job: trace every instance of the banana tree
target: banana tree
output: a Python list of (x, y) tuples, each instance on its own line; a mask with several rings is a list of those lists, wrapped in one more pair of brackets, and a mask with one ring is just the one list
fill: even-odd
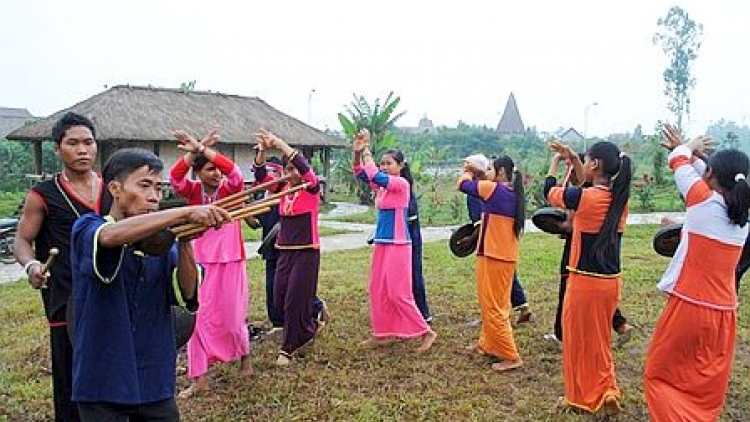
[[(371, 105), (364, 96), (353, 94), (354, 99), (349, 105), (345, 106), (345, 113), (338, 113), (339, 121), (346, 136), (349, 140), (353, 140), (357, 132), (362, 129), (366, 129), (370, 132), (371, 150), (376, 159), (381, 156), (384, 151), (394, 148), (397, 142), (395, 134), (391, 131), (394, 127), (397, 120), (401, 118), (406, 112), (404, 111), (396, 113), (396, 109), (400, 102), (400, 97), (396, 96), (391, 91), (382, 104), (380, 99), (376, 98)], [(362, 203), (372, 203), (369, 188), (365, 187), (358, 192)]]

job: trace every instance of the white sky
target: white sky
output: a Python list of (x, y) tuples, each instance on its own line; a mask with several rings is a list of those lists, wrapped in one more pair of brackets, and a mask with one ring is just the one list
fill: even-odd
[(454, 126), (458, 121), (496, 126), (510, 91), (515, 94), (524, 123), (544, 131), (573, 126), (583, 131), (585, 105), (597, 102), (588, 115), (588, 135), (631, 131), (639, 122), (648, 134), (658, 119), (669, 119), (661, 76), (667, 61), (660, 49), (651, 43), (659, 20), (674, 3), (683, 7), (704, 27), (703, 46), (692, 68), (697, 81), (688, 132), (702, 132), (708, 123), (723, 118), (750, 125), (750, 59), (746, 56), (750, 40), (750, 2), (742, 0), (655, 0), (631, 2), (591, 0), (445, 1), (408, 0), (350, 1), (303, 0), (241, 1), (79, 0), (1, 0), (0, 5), (0, 106), (28, 108), (34, 115), (48, 115), (103, 91), (105, 86), (124, 84), (178, 87), (181, 82), (197, 80), (196, 89), (259, 97), (276, 108), (319, 127), (338, 128), (336, 116), (356, 93), (383, 98), (392, 90), (402, 97), (401, 110), (409, 111), (400, 124), (413, 126), (425, 114), (437, 125)]

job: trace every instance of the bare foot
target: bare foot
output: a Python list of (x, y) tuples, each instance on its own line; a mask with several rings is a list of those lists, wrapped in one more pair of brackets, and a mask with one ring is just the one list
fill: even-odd
[(607, 416), (615, 416), (622, 412), (622, 407), (617, 398), (613, 396), (610, 396), (605, 399), (602, 409), (603, 414)]
[(516, 325), (526, 324), (535, 322), (535, 317), (533, 313), (527, 308), (529, 307), (524, 307), (519, 313), (519, 315), (516, 321)]
[(195, 381), (194, 380), (188, 388), (180, 392), (177, 397), (180, 399), (188, 399), (195, 395), (203, 392), (207, 392), (209, 389), (207, 380), (205, 376), (197, 378)]
[(626, 323), (621, 327), (617, 330), (618, 336), (616, 342), (616, 347), (621, 348), (627, 344), (631, 340), (634, 333), (634, 327)]
[(421, 345), (416, 349), (417, 353), (424, 353), (428, 351), (432, 346), (438, 336), (436, 332), (431, 330), (423, 336)]
[(378, 338), (372, 337), (359, 343), (359, 347), (365, 349), (374, 349), (385, 346), (389, 345), (395, 342), (395, 340), (391, 338)]
[(241, 376), (249, 377), (253, 375), (254, 371), (252, 364), (252, 361), (249, 354), (241, 357), (240, 361), (239, 372)]
[(515, 360), (503, 360), (499, 362), (492, 364), (491, 369), (494, 371), (502, 373), (508, 371), (519, 368), (523, 365), (523, 361), (519, 358)]
[(465, 347), (464, 349), (465, 351), (475, 353), (481, 356), (485, 356), (486, 354), (479, 346), (479, 345), (475, 343), (476, 344), (471, 344)]

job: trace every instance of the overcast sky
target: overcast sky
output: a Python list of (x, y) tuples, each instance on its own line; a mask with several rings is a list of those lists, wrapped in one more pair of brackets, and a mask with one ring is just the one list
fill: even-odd
[(352, 92), (374, 99), (394, 91), (402, 97), (403, 125), (414, 125), (425, 115), (437, 125), (453, 126), (458, 122), (496, 126), (510, 91), (515, 94), (524, 123), (545, 131), (572, 126), (583, 132), (585, 106), (597, 102), (588, 112), (588, 135), (631, 131), (639, 123), (648, 134), (658, 119), (669, 119), (661, 78), (667, 59), (652, 42), (658, 21), (675, 3), (688, 11), (693, 19), (704, 25), (703, 46), (692, 68), (698, 84), (692, 95), (693, 108), (687, 131), (695, 134), (720, 117), (750, 125), (750, 59), (746, 58), (750, 39), (750, 1), (655, 0), (632, 2), (591, 0), (441, 1), (412, 0), (346, 1), (207, 1), (1, 0), (0, 5), (0, 106), (28, 108), (34, 115), (44, 116), (72, 105), (116, 84), (179, 87), (181, 82), (197, 80), (196, 89), (259, 97), (276, 108), (319, 127), (339, 128), (335, 115), (351, 100)]

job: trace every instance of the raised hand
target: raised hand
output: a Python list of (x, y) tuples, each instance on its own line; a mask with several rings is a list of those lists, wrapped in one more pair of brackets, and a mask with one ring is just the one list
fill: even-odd
[[(557, 141), (553, 141), (549, 143), (549, 148), (561, 157), (567, 160), (571, 160), (575, 153), (571, 147), (561, 142)], [(553, 159), (557, 159), (559, 162), (559, 158), (552, 157)]]
[(662, 134), (665, 141), (660, 143), (661, 146), (671, 151), (678, 146), (682, 144), (682, 137), (677, 128), (673, 124), (665, 123), (662, 129)]
[(353, 141), (353, 148), (355, 152), (361, 152), (368, 148), (369, 148), (370, 138), (370, 134), (368, 130), (363, 128), (359, 130), (355, 137)]
[(480, 169), (474, 166), (471, 162), (465, 161), (464, 160), (462, 167), (462, 168), (464, 172), (468, 172), (473, 174), (484, 173), (486, 169)]
[(218, 142), (220, 142), (221, 137), (219, 133), (219, 126), (214, 126), (212, 130), (199, 142), (206, 147), (211, 147)]
[(265, 129), (261, 129), (259, 133), (256, 135), (256, 139), (260, 145), (261, 144), (263, 149), (269, 149), (274, 147), (279, 148), (281, 143), (284, 143), (281, 139), (271, 132)]
[(201, 152), (201, 150), (206, 147), (187, 132), (183, 130), (176, 130), (172, 133), (178, 143), (177, 148), (184, 151), (189, 152), (196, 153)]
[(685, 144), (691, 149), (691, 150), (700, 154), (704, 154), (707, 149), (711, 149), (715, 146), (715, 142), (710, 136), (700, 135)]

